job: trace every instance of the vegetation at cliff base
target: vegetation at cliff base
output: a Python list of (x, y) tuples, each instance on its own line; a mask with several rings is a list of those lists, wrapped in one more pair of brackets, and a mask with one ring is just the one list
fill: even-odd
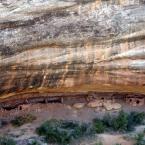
[(80, 123), (72, 121), (54, 120), (49, 120), (44, 123), (39, 127), (36, 130), (37, 133), (42, 136), (45, 136), (46, 141), (50, 142), (51, 143), (56, 143), (60, 144), (65, 145), (69, 144), (72, 140), (77, 139), (86, 135), (89, 135), (93, 133), (93, 132), (92, 128), (90, 124)]
[[(62, 145), (68, 145), (72, 142), (76, 140), (83, 138), (81, 137), (86, 137), (95, 135), (106, 132), (110, 133), (110, 132), (114, 133), (118, 132), (119, 133), (124, 133), (129, 132), (134, 130), (134, 129), (137, 125), (141, 125), (145, 123), (145, 113), (143, 112), (140, 113), (136, 112), (127, 113), (123, 111), (121, 111), (113, 115), (109, 114), (105, 114), (104, 117), (98, 118), (93, 119), (90, 123), (83, 123), (75, 121), (61, 120), (57, 120), (53, 119), (46, 121), (43, 123), (37, 128), (36, 127), (36, 132), (40, 137), (41, 138), (42, 136), (43, 141), (47, 141), (45, 142), (52, 143)], [(15, 127), (18, 127), (24, 124), (28, 123), (32, 123), (36, 118), (36, 117), (30, 114), (29, 114), (18, 116), (11, 120), (11, 124)], [(141, 134), (137, 134), (134, 140), (135, 141), (135, 145), (145, 145), (145, 142), (144, 137), (145, 131)], [(14, 145), (16, 144), (14, 140), (10, 138), (6, 137), (2, 136), (4, 137), (0, 137), (0, 145)], [(39, 138), (38, 140), (31, 142), (29, 142), (29, 145), (39, 145)], [(98, 142), (95, 144), (99, 145), (103, 143)]]
[(101, 142), (99, 142), (94, 145), (103, 145), (103, 143)]
[(13, 139), (8, 137), (0, 136), (0, 145), (16, 145), (16, 143)]
[(29, 143), (27, 144), (30, 145), (41, 145), (38, 141), (34, 140)]
[(24, 124), (33, 122), (36, 118), (35, 116), (30, 114), (25, 114), (27, 115), (18, 116), (11, 121), (11, 124), (16, 127), (18, 127), (24, 125)]
[(106, 126), (102, 120), (98, 119), (94, 119), (93, 122), (93, 126), (96, 133), (103, 133), (105, 131), (106, 127)]
[(103, 132), (107, 131), (107, 132), (111, 131), (118, 132), (125, 132), (133, 130), (136, 125), (138, 125), (143, 124), (145, 117), (145, 113), (136, 113), (138, 112), (125, 113), (124, 111), (120, 111), (117, 116), (112, 116), (108, 114), (106, 115), (101, 119), (97, 118), (92, 121), (92, 123), (81, 123), (73, 121), (55, 120), (51, 120), (44, 122), (41, 126), (36, 129), (37, 134), (41, 136), (44, 136), (47, 142), (51, 143), (55, 143), (63, 145), (67, 145), (68, 144), (75, 139), (78, 139), (84, 136), (95, 134), (103, 133)]
[(112, 121), (112, 127), (115, 131), (124, 132), (122, 131), (126, 131), (129, 129), (127, 127), (129, 122), (128, 121), (128, 116), (130, 116), (126, 113), (122, 111), (120, 111), (117, 117), (113, 118)]
[(135, 144), (133, 145), (145, 145), (145, 134), (143, 133), (138, 133), (135, 137)]
[(103, 119), (98, 119), (98, 118), (93, 120), (93, 122), (96, 133), (102, 133), (106, 131), (125, 132), (129, 131), (133, 131), (135, 126), (138, 125), (140, 125), (144, 123), (145, 117), (145, 113), (143, 112), (139, 113), (137, 112), (125, 113), (124, 111), (120, 111), (117, 116), (113, 116), (109, 115), (110, 114), (105, 115)]

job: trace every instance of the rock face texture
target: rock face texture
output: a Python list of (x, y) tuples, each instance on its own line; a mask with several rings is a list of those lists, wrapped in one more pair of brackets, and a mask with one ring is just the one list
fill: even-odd
[(105, 91), (136, 92), (145, 93), (145, 0), (1, 0), (0, 3), (0, 98), (5, 98), (23, 94), (32, 93), (42, 93), (59, 92), (63, 93), (68, 92)]

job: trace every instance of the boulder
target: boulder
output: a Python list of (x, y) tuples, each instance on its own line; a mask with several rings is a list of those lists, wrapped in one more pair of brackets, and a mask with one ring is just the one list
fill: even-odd
[(114, 103), (112, 106), (113, 109), (118, 110), (122, 108), (122, 105), (118, 103)]
[(114, 110), (112, 109), (117, 110), (121, 109), (122, 105), (121, 107), (121, 104), (117, 103), (103, 103), (104, 108), (108, 111), (112, 110)]
[(106, 110), (109, 111), (113, 109), (111, 104), (107, 103), (104, 103), (103, 105)]
[(73, 106), (74, 108), (79, 109), (83, 108), (85, 105), (85, 103), (75, 103)]
[(91, 108), (101, 107), (102, 105), (102, 101), (98, 100), (95, 100), (90, 102), (86, 105)]

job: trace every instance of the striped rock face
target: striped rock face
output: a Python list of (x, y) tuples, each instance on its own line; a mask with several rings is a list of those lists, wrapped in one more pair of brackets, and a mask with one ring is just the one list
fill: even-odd
[(107, 92), (135, 92), (145, 93), (145, 0), (1, 0), (0, 3), (0, 98), (5, 98), (28, 93), (46, 93), (59, 92), (63, 93), (68, 92), (85, 92), (90, 91)]

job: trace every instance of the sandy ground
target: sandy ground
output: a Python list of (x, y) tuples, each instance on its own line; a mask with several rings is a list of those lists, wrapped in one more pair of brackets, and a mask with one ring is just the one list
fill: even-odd
[(107, 134), (103, 134), (101, 135), (100, 136), (101, 140), (103, 143), (103, 145), (116, 145), (118, 143), (122, 145), (133, 145), (133, 141), (124, 139), (123, 136), (124, 135), (113, 135)]
[[(74, 108), (69, 105), (59, 104), (45, 104), (47, 105), (41, 104), (36, 104), (31, 106), (31, 109), (25, 110), (25, 113), (29, 113), (33, 114), (38, 118), (31, 124), (26, 124), (18, 128), (15, 128), (10, 125), (7, 126), (1, 129), (0, 130), (0, 134), (4, 135), (4, 134), (13, 136), (16, 140), (21, 140), (36, 136), (35, 129), (41, 124), (45, 121), (53, 118), (58, 119), (71, 120), (75, 120), (83, 122), (90, 122), (93, 118), (98, 117), (99, 117), (105, 114), (107, 112), (104, 110), (100, 111), (96, 111), (96, 109), (85, 107), (82, 109), (78, 110)], [(111, 134), (102, 134), (95, 137), (94, 137), (90, 139), (89, 138), (81, 140), (80, 142), (74, 143), (74, 145), (95, 145), (95, 143), (99, 140), (103, 141), (103, 145), (116, 145), (114, 144), (119, 143), (122, 145), (133, 145), (133, 143), (132, 141), (125, 138), (124, 139), (125, 134), (122, 135), (118, 134), (117, 135)], [(144, 107), (138, 108), (132, 108), (129, 106), (124, 106), (125, 111), (136, 110), (134, 111), (140, 110), (144, 111)], [(145, 128), (145, 126), (140, 126), (136, 128), (136, 132), (139, 132)], [(116, 113), (119, 111), (111, 111), (111, 113)]]

